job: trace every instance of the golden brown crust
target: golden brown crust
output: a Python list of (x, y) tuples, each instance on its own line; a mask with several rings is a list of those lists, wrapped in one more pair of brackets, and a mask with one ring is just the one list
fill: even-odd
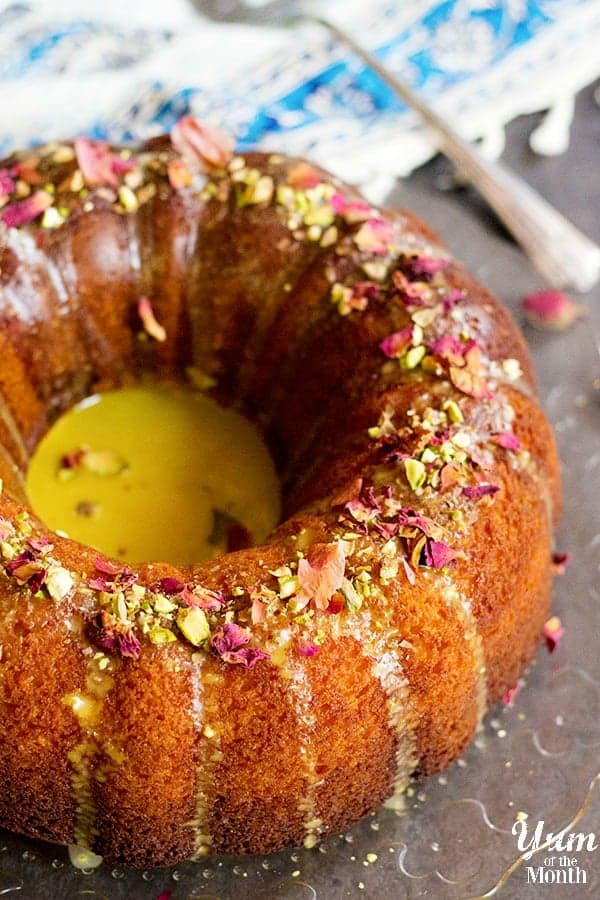
[[(356, 192), (303, 162), (253, 153), (207, 174), (190, 171), (166, 136), (130, 153), (98, 148), (101, 159), (112, 164), (107, 184), (87, 184), (69, 143), (15, 156), (4, 165), (15, 193), (0, 199), (0, 218), (14, 226), (23, 200), (41, 202), (40, 212), (17, 227), (0, 227), (0, 472), (5, 488), (0, 504), (0, 826), (58, 842), (87, 844), (111, 863), (138, 866), (167, 864), (208, 853), (266, 852), (301, 844), (350, 825), (391, 794), (399, 794), (411, 774), (437, 772), (462, 753), (486, 708), (514, 684), (535, 650), (548, 609), (552, 518), (560, 506), (559, 465), (550, 429), (534, 398), (534, 378), (525, 344), (504, 308), (447, 255), (436, 236), (410, 213), (369, 208)], [(61, 412), (93, 391), (153, 378), (198, 384), (259, 422), (276, 459), (284, 486), (285, 520), (265, 545), (182, 570), (160, 563), (112, 573), (92, 550), (50, 534), (23, 512), (22, 472), (37, 441)], [(177, 628), (178, 610), (205, 603), (209, 639), (194, 647)], [(145, 332), (137, 304), (144, 296), (167, 333), (163, 343)], [(119, 590), (132, 609), (126, 623), (113, 618)], [(38, 195), (49, 182), (57, 187), (52, 197)]]

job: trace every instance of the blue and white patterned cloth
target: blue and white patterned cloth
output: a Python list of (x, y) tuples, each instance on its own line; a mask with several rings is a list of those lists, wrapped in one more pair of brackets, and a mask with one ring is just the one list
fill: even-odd
[[(266, 147), (309, 156), (370, 190), (374, 200), (383, 195), (397, 175), (409, 172), (436, 152), (430, 136), (377, 77), (316, 25), (280, 30), (216, 24), (202, 18), (187, 0), (11, 0), (0, 0), (0, 107), (3, 111), (0, 152), (32, 142), (82, 133), (117, 141), (146, 136), (169, 128), (184, 111), (223, 125), (234, 132), (240, 148)], [(574, 93), (600, 74), (600, 0), (329, 0), (314, 4), (318, 11), (343, 25), (421, 93), (468, 139), (482, 138), (490, 156), (502, 152), (504, 124), (520, 113), (551, 110), (532, 138), (535, 150), (555, 153), (566, 147)]]

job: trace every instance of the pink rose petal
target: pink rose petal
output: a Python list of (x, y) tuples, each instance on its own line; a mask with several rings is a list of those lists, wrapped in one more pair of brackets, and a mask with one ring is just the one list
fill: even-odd
[(166, 341), (167, 335), (165, 328), (157, 321), (150, 301), (145, 297), (141, 297), (138, 302), (138, 313), (146, 333), (158, 342), (162, 342)]
[(306, 640), (298, 639), (297, 646), (299, 654), (304, 657), (312, 657), (318, 654), (320, 648), (315, 644)]
[(201, 123), (191, 115), (186, 115), (177, 122), (171, 131), (171, 141), (174, 147), (181, 155), (190, 167), (206, 172), (215, 169), (222, 169), (226, 167), (231, 158), (234, 146), (234, 140), (230, 135), (213, 126)]
[(503, 448), (515, 452), (519, 450), (521, 446), (520, 440), (518, 438), (513, 432), (500, 432), (492, 435), (492, 441)]
[(240, 627), (234, 623), (226, 623), (218, 629), (211, 640), (211, 647), (214, 653), (224, 661), (231, 664), (239, 664), (250, 670), (258, 661), (270, 658), (270, 654), (260, 649), (247, 647), (251, 635), (248, 629)]
[(183, 590), (184, 584), (179, 579), (172, 577), (165, 577), (159, 581), (156, 587), (158, 591), (168, 595), (178, 594)]
[(318, 172), (308, 162), (302, 161), (295, 165), (288, 171), (287, 182), (293, 188), (299, 190), (307, 190), (315, 187), (321, 183), (322, 179)]
[(298, 564), (298, 577), (300, 588), (297, 594), (298, 601), (313, 602), (316, 608), (322, 610), (326, 610), (332, 597), (342, 585), (345, 569), (345, 556), (341, 540), (331, 544), (316, 543), (308, 551), (306, 557), (301, 559)]
[(15, 190), (15, 183), (13, 178), (8, 169), (4, 168), (0, 170), (0, 200), (5, 199)]
[(555, 575), (562, 575), (566, 572), (566, 567), (570, 560), (571, 554), (567, 552), (562, 553), (553, 553), (552, 558), (552, 562)]
[(96, 570), (104, 574), (114, 576), (128, 571), (126, 566), (111, 562), (98, 556), (94, 561), (94, 566)]
[(331, 197), (331, 204), (333, 211), (349, 224), (354, 224), (368, 220), (372, 214), (372, 210), (369, 204), (364, 201), (354, 200), (350, 201), (345, 198), (341, 193), (337, 192)]
[(197, 607), (206, 611), (218, 611), (225, 603), (225, 599), (223, 595), (220, 591), (214, 591), (198, 585), (191, 588), (185, 585), (179, 595), (183, 603), (191, 607)]
[(0, 211), (0, 217), (6, 226), (10, 228), (20, 227), (31, 223), (43, 212), (52, 205), (53, 199), (51, 195), (43, 190), (39, 190), (25, 199), (17, 201), (6, 206)]
[(502, 702), (506, 705), (511, 706), (515, 698), (521, 690), (522, 686), (522, 682), (520, 679), (512, 688), (508, 689), (502, 697)]
[(80, 137), (75, 140), (75, 150), (77, 161), (87, 187), (95, 187), (102, 186), (114, 188), (118, 187), (119, 181), (118, 175), (114, 168), (115, 155), (106, 142), (94, 141), (84, 137)]
[(402, 356), (410, 346), (412, 341), (414, 330), (414, 325), (410, 324), (403, 329), (392, 333), (385, 338), (380, 342), (379, 347), (387, 358), (398, 358)]
[(564, 635), (565, 631), (560, 619), (556, 616), (552, 616), (545, 624), (543, 630), (543, 634), (545, 638), (548, 651), (552, 653), (557, 649)]
[(354, 236), (354, 241), (361, 251), (378, 255), (386, 255), (394, 236), (394, 232), (392, 226), (387, 222), (381, 219), (369, 219), (360, 228)]
[(440, 569), (446, 566), (453, 561), (456, 557), (455, 551), (445, 543), (428, 538), (425, 543), (423, 552), (424, 564), (436, 569)]
[(562, 292), (550, 290), (535, 292), (526, 296), (522, 302), (522, 307), (528, 321), (536, 327), (548, 330), (563, 330), (573, 323), (576, 319), (585, 314), (585, 309), (582, 305), (575, 302), (566, 294)]
[(488, 483), (478, 483), (480, 484), (463, 487), (462, 492), (463, 495), (472, 500), (478, 500), (487, 495), (493, 495), (500, 490), (499, 486)]

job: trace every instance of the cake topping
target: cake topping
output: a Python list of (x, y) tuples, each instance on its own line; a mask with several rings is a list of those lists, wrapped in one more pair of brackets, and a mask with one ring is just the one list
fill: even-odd
[(174, 147), (181, 155), (190, 168), (198, 168), (204, 172), (209, 172), (215, 169), (220, 170), (224, 169), (231, 159), (234, 145), (234, 141), (229, 134), (213, 126), (202, 123), (190, 115), (186, 115), (177, 122), (171, 131), (171, 140)]
[(563, 330), (567, 328), (577, 319), (585, 315), (585, 309), (582, 305), (575, 302), (567, 294), (558, 291), (544, 290), (529, 294), (522, 300), (522, 307), (528, 321), (536, 327), (548, 330)]
[(211, 648), (215, 654), (226, 662), (233, 664), (240, 664), (247, 668), (251, 668), (260, 660), (268, 659), (270, 654), (260, 649), (247, 646), (251, 638), (251, 634), (248, 629), (243, 628), (233, 623), (225, 623), (215, 634), (211, 640)]
[(554, 553), (552, 556), (552, 562), (555, 575), (562, 575), (565, 573), (566, 567), (572, 556), (568, 553), (562, 552), (560, 553)]
[(151, 304), (147, 297), (141, 297), (138, 302), (138, 313), (143, 325), (145, 333), (158, 342), (162, 342), (166, 341), (167, 335), (165, 328), (159, 324), (156, 318)]
[(4, 207), (0, 213), (0, 217), (6, 226), (10, 228), (17, 228), (29, 224), (35, 220), (46, 210), (53, 204), (53, 198), (51, 194), (44, 190), (39, 190), (25, 199), (14, 202)]
[(106, 187), (117, 188), (119, 184), (119, 177), (135, 167), (135, 163), (130, 159), (124, 159), (116, 153), (104, 142), (90, 140), (84, 137), (80, 137), (75, 140), (75, 151), (78, 165), (85, 183), (89, 187)]
[(550, 653), (554, 652), (558, 648), (566, 630), (563, 628), (560, 618), (556, 616), (553, 616), (546, 621), (543, 630), (543, 634), (546, 641), (547, 648)]
[(332, 544), (315, 544), (309, 549), (306, 557), (301, 559), (298, 564), (298, 590), (296, 594), (296, 608), (301, 609), (311, 601), (319, 611), (327, 609), (332, 597), (341, 587), (345, 570), (345, 555), (342, 542), (338, 541)]

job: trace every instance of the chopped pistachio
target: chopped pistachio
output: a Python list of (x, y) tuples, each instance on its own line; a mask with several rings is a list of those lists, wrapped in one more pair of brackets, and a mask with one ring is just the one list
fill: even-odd
[(45, 586), (51, 598), (57, 601), (61, 601), (69, 594), (73, 587), (75, 582), (69, 571), (61, 566), (57, 565), (50, 565), (46, 575)]
[(198, 646), (207, 640), (210, 634), (210, 627), (204, 611), (197, 607), (193, 607), (185, 609), (180, 609), (177, 616), (177, 625), (184, 636), (193, 646)]
[(128, 212), (135, 212), (139, 206), (138, 200), (133, 190), (123, 183), (118, 190), (118, 196), (121, 206)]
[(148, 635), (151, 642), (157, 645), (168, 643), (176, 641), (176, 635), (169, 629), (161, 626), (155, 625), (149, 629)]
[(442, 406), (442, 410), (446, 411), (451, 422), (455, 424), (459, 424), (463, 422), (464, 418), (461, 410), (457, 402), (453, 400), (445, 400)]
[(44, 212), (41, 221), (41, 228), (49, 230), (60, 227), (64, 222), (66, 217), (62, 215), (60, 211), (55, 206), (49, 206)]
[(402, 368), (409, 370), (415, 369), (423, 359), (426, 353), (426, 349), (424, 345), (411, 347), (404, 355), (400, 361)]
[(404, 460), (405, 471), (408, 482), (412, 490), (416, 491), (422, 487), (425, 482), (426, 476), (426, 470), (424, 464), (419, 460), (413, 458), (409, 458)]
[(163, 614), (167, 614), (174, 611), (178, 606), (163, 595), (158, 595), (155, 600), (153, 605), (156, 613)]
[(351, 581), (347, 578), (343, 578), (342, 584), (339, 590), (344, 598), (347, 609), (351, 612), (357, 612), (361, 607), (363, 602), (362, 598), (358, 593)]

